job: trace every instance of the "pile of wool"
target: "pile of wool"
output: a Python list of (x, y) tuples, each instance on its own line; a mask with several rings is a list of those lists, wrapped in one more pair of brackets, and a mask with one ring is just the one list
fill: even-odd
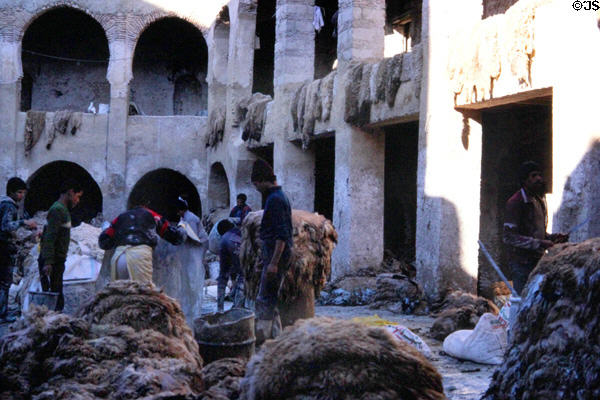
[[(331, 222), (320, 214), (299, 210), (292, 210), (293, 240), (292, 256), (290, 266), (281, 287), (278, 307), (283, 326), (290, 325), (299, 318), (309, 318), (314, 316), (314, 301), (330, 276), (331, 268), (331, 255), (337, 241), (337, 233)], [(245, 276), (245, 291), (247, 299), (256, 300), (263, 265), (261, 256), (262, 242), (259, 236), (263, 211), (248, 213), (242, 225), (242, 241), (240, 249), (240, 260)]]
[(241, 382), (241, 399), (251, 400), (270, 399), (411, 399), (445, 399), (441, 376), (433, 366), (413, 347), (396, 339), (386, 330), (379, 327), (372, 327), (342, 320), (321, 317), (297, 322), (294, 326), (286, 329), (276, 339), (267, 341), (256, 355), (249, 362), (245, 376)]
[(600, 399), (600, 380), (598, 376), (600, 361), (598, 354), (600, 343), (600, 319), (598, 311), (600, 300), (600, 237), (577, 244), (564, 244), (553, 246), (532, 272), (522, 295), (522, 303), (514, 325), (511, 329), (511, 340), (504, 365), (492, 376), (492, 381), (483, 399)]
[(430, 330), (430, 334), (434, 339), (442, 340), (451, 333), (458, 330), (469, 329), (473, 329), (479, 320), (479, 317), (485, 313), (490, 313), (497, 315), (499, 311), (498, 307), (488, 299), (460, 291), (454, 291), (447, 295), (440, 301), (433, 304), (431, 308), (436, 318)]
[(87, 304), (83, 306), (75, 317), (48, 311), (44, 308), (34, 307), (26, 316), (11, 327), (11, 332), (0, 339), (0, 381), (4, 382), (0, 390), (0, 398), (21, 399), (93, 399), (97, 398), (110, 399), (163, 398), (178, 395), (198, 395), (203, 391), (202, 360), (198, 352), (198, 347), (177, 303), (150, 284), (143, 285), (133, 281), (119, 281), (108, 286)]
[(350, 276), (345, 276), (336, 279), (328, 283), (321, 293), (317, 303), (321, 305), (353, 306), (370, 304), (372, 302), (376, 292), (376, 277)]
[(412, 313), (418, 306), (426, 304), (421, 301), (423, 297), (423, 290), (417, 282), (410, 278), (402, 274), (386, 273), (377, 276), (376, 283), (376, 291), (374, 301), (370, 308), (385, 308), (393, 312), (406, 313)]
[(239, 398), (240, 386), (240, 379), (245, 375), (247, 361), (240, 358), (224, 358), (215, 361), (205, 366), (202, 371), (205, 385), (207, 389), (203, 394), (202, 400), (207, 400), (212, 399), (216, 400), (221, 399), (229, 399), (233, 400)]

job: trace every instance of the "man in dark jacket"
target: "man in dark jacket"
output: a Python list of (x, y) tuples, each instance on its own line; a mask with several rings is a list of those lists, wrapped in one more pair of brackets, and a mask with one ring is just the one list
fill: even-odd
[(64, 182), (61, 186), (59, 199), (52, 205), (48, 211), (47, 218), (47, 224), (43, 231), (38, 262), (40, 276), (40, 280), (43, 291), (49, 291), (58, 293), (58, 299), (55, 310), (62, 311), (64, 306), (63, 285), (63, 277), (70, 240), (71, 219), (70, 210), (77, 206), (83, 193), (83, 189), (79, 183), (70, 180)]
[(531, 160), (522, 164), (519, 171), (519, 177), (521, 188), (506, 202), (505, 221), (503, 229), (503, 241), (507, 246), (508, 260), (512, 275), (513, 285), (516, 291), (520, 293), (527, 281), (529, 274), (547, 249), (560, 242), (568, 241), (568, 235), (560, 234), (550, 234), (546, 233), (547, 221), (547, 208), (545, 198), (545, 185), (539, 165)]
[(175, 245), (181, 245), (186, 239), (185, 229), (170, 224), (163, 216), (144, 206), (138, 206), (119, 215), (99, 236), (99, 247), (104, 250), (116, 248), (111, 261), (111, 280), (122, 279), (130, 279), (147, 283), (152, 283), (152, 250), (158, 243), (158, 238), (160, 237)]
[(253, 210), (246, 204), (247, 198), (246, 194), (241, 193), (237, 195), (236, 202), (238, 203), (232, 209), (229, 216), (231, 218), (239, 218), (239, 224), (243, 223), (243, 220), (248, 213)]
[(18, 177), (13, 177), (8, 180), (6, 188), (6, 196), (0, 196), (0, 323), (7, 322), (12, 322), (16, 319), (8, 314), (8, 301), (9, 289), (12, 283), (14, 260), (17, 250), (14, 240), (14, 233), (19, 227), (24, 226), (30, 229), (36, 229), (37, 225), (32, 219), (18, 218), (18, 205), (26, 195), (27, 189), (26, 183)]
[(256, 325), (257, 343), (269, 338), (275, 338), (281, 330), (281, 324), (277, 308), (278, 296), (279, 289), (290, 264), (292, 245), (293, 247), (292, 232), (291, 207), (287, 197), (278, 185), (272, 169), (266, 161), (259, 159), (254, 163), (251, 178), (252, 182), (259, 192), (266, 197), (265, 205), (260, 230), (260, 237), (263, 243), (262, 253), (263, 265), (259, 290), (256, 301)]

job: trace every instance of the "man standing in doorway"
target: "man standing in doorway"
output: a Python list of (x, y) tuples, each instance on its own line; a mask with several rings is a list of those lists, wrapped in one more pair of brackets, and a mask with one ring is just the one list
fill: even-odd
[(528, 161), (520, 165), (519, 173), (520, 189), (506, 202), (505, 221), (503, 229), (503, 242), (508, 246), (508, 258), (515, 290), (520, 293), (527, 281), (529, 275), (546, 250), (554, 245), (568, 240), (568, 235), (560, 234), (550, 234), (546, 233), (547, 221), (547, 208), (545, 198), (545, 184), (540, 167), (536, 162)]
[(292, 224), (290, 203), (278, 183), (271, 167), (265, 160), (259, 159), (254, 162), (251, 178), (252, 182), (257, 189), (266, 199), (260, 230), (260, 237), (263, 242), (262, 254), (263, 266), (258, 295), (256, 301), (256, 332), (257, 344), (267, 339), (276, 337), (281, 332), (281, 324), (277, 308), (278, 292), (284, 277), (287, 272), (290, 262), (293, 243), (292, 238)]
[(247, 214), (253, 210), (246, 204), (247, 198), (246, 194), (241, 193), (237, 195), (236, 202), (238, 203), (232, 209), (229, 216), (231, 218), (239, 218), (239, 222), (240, 226)]
[(0, 196), (0, 323), (8, 322), (12, 322), (16, 319), (8, 314), (8, 305), (9, 289), (12, 283), (14, 262), (17, 249), (14, 240), (14, 233), (19, 227), (24, 226), (30, 229), (36, 229), (37, 226), (34, 220), (28, 219), (19, 219), (18, 214), (18, 205), (25, 197), (27, 190), (27, 186), (25, 182), (16, 176), (8, 180), (6, 188), (6, 196)]
[(62, 311), (64, 307), (63, 284), (63, 277), (70, 240), (71, 219), (70, 210), (77, 206), (83, 194), (82, 186), (77, 182), (68, 180), (63, 183), (60, 190), (60, 198), (49, 208), (47, 216), (47, 223), (42, 235), (40, 254), (38, 261), (41, 285), (43, 290), (58, 293), (58, 298), (55, 311)]

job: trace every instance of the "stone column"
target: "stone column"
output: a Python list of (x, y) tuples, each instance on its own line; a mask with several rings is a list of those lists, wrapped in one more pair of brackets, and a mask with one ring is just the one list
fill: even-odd
[(374, 62), (383, 58), (384, 44), (385, 0), (340, 0), (338, 19), (338, 77), (336, 84), (332, 117), (336, 127), (335, 154), (335, 163), (334, 224), (338, 232), (338, 244), (333, 254), (333, 262), (332, 273), (334, 277), (352, 274), (361, 267), (380, 264), (383, 256), (384, 177), (385, 139), (383, 133), (367, 132), (344, 122), (345, 95), (343, 87), (345, 81), (350, 80), (348, 67), (351, 62)]
[(236, 104), (243, 98), (252, 94), (254, 51), (256, 20), (256, 6), (252, 0), (234, 0), (229, 3), (230, 25), (229, 48), (227, 71), (227, 89), (226, 136), (227, 134), (227, 127), (231, 127), (236, 117)]
[[(422, 33), (423, 55), (423, 75), (421, 91), (417, 185), (416, 267), (418, 282), (422, 285), (428, 298), (434, 298), (445, 290), (460, 289), (475, 293), (478, 270), (478, 248), (477, 241), (479, 233), (481, 156), (481, 126), (476, 120), (466, 118), (454, 109), (453, 96), (447, 71), (448, 59), (449, 37), (454, 30), (480, 21), (482, 13), (481, 0), (462, 0), (455, 2), (424, 0)], [(467, 145), (462, 140), (465, 129), (469, 133)]]
[(126, 39), (113, 41), (109, 43), (111, 58), (108, 69), (107, 76), (111, 88), (110, 109), (108, 117), (108, 123), (106, 163), (106, 178), (103, 186), (104, 198), (104, 214), (107, 219), (115, 217), (124, 210), (128, 193), (126, 193), (127, 147), (127, 123), (129, 103), (129, 84), (132, 78), (132, 69), (133, 47)]
[[(21, 54), (21, 47), (19, 43), (14, 41), (10, 41), (0, 36), (0, 150), (0, 182), (4, 182), (16, 173), (16, 143), (17, 117), (20, 106), (20, 78), (22, 77)], [(25, 179), (28, 177), (21, 177)]]
[(273, 131), (274, 145), (274, 169), (280, 183), (288, 195), (293, 208), (312, 211), (314, 207), (315, 181), (314, 174), (315, 161), (314, 152), (306, 150), (288, 140), (288, 134), (292, 129), (289, 109), (291, 96), (302, 83), (312, 81), (314, 76), (315, 30), (312, 24), (313, 16), (313, 7), (311, 3), (304, 0), (277, 0), (274, 78), (274, 91), (275, 101), (272, 114), (287, 117), (270, 120), (269, 129)]
[(227, 94), (227, 74), (225, 72), (228, 68), (229, 36), (230, 32), (229, 26), (219, 21), (212, 26), (208, 34), (208, 69), (207, 73), (208, 95), (208, 116), (217, 109), (222, 107), (226, 100)]

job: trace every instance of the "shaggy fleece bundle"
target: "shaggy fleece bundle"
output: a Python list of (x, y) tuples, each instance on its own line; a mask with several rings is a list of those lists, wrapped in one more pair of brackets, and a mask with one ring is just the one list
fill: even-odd
[(186, 324), (178, 304), (152, 286), (129, 281), (120, 281), (106, 287), (74, 317), (35, 308), (23, 319), (12, 326), (12, 332), (0, 338), (0, 381), (4, 383), (0, 389), (0, 398), (21, 399), (131, 399), (146, 398), (150, 399), (200, 394), (203, 390), (202, 361), (191, 330)]
[(251, 140), (260, 141), (266, 121), (268, 104), (273, 100), (271, 96), (260, 93), (255, 93), (250, 96), (243, 99), (237, 104), (236, 111), (236, 119), (235, 123), (242, 126), (242, 139), (245, 141)]
[(205, 366), (202, 371), (204, 379), (205, 385), (208, 389), (203, 394), (202, 400), (206, 400), (229, 399), (234, 400), (239, 398), (240, 386), (240, 379), (244, 376), (246, 369), (246, 360), (238, 358), (223, 358), (215, 361)]
[(432, 305), (432, 309), (437, 317), (430, 330), (431, 336), (439, 340), (444, 340), (449, 334), (458, 330), (469, 329), (473, 329), (479, 320), (479, 317), (485, 313), (490, 313), (497, 315), (499, 311), (498, 307), (491, 301), (482, 297), (460, 291), (453, 291), (442, 300)]
[[(311, 295), (314, 302), (314, 296), (318, 296), (325, 284), (331, 272), (331, 255), (337, 241), (337, 233), (331, 222), (320, 214), (299, 210), (292, 210), (293, 242), (291, 265), (282, 285), (280, 293), (280, 303), (288, 304)], [(242, 241), (240, 249), (240, 261), (245, 274), (245, 290), (247, 298), (254, 300), (257, 296), (262, 268), (262, 242), (259, 237), (263, 211), (256, 211), (248, 214), (244, 220), (242, 227)], [(314, 315), (314, 304), (312, 314), (304, 317), (310, 317)]]
[(600, 343), (600, 315), (598, 311), (600, 302), (600, 237), (577, 244), (563, 244), (554, 246), (540, 261), (530, 276), (522, 297), (522, 304), (513, 329), (512, 340), (503, 365), (493, 376), (492, 381), (483, 399), (488, 400), (519, 399), (600, 399), (600, 359), (598, 355)]
[(206, 143), (206, 147), (210, 147), (213, 148), (224, 139), (223, 138), (225, 127), (225, 114), (223, 110), (218, 107), (210, 112), (208, 127), (209, 125), (209, 133), (207, 137)]
[(366, 326), (346, 321), (329, 318), (315, 318), (298, 322), (275, 339), (265, 342), (260, 352), (249, 361), (245, 377), (241, 381), (241, 399), (250, 400), (273, 399), (395, 399), (444, 399), (441, 376), (431, 364), (414, 348), (393, 338), (384, 328)]

